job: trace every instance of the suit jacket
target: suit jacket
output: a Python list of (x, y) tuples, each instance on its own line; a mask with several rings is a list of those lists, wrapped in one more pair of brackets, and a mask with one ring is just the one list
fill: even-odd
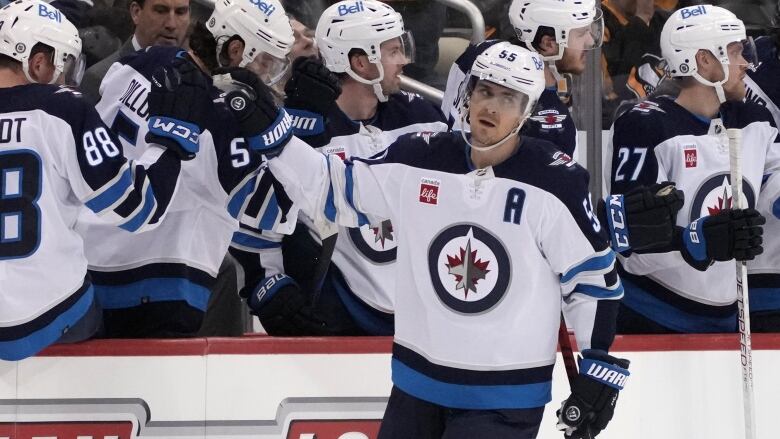
[(99, 101), (100, 97), (99, 88), (102, 80), (113, 63), (117, 61), (121, 58), (134, 52), (135, 51), (133, 46), (131, 37), (115, 52), (88, 68), (85, 72), (80, 87), (81, 91), (87, 100), (94, 105)]

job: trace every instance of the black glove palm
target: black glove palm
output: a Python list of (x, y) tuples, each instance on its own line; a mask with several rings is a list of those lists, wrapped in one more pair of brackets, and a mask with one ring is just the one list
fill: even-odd
[(325, 67), (319, 59), (311, 57), (299, 57), (292, 64), (292, 76), (286, 84), (284, 90), (286, 95), (285, 107), (293, 109), (307, 110), (320, 115), (325, 116), (334, 105), (342, 90), (338, 77)]
[(161, 145), (174, 152), (183, 160), (191, 160), (198, 151), (198, 138), (207, 119), (207, 115), (212, 111), (213, 103), (209, 93), (209, 85), (206, 76), (190, 59), (183, 50), (170, 65), (160, 67), (152, 74), (149, 98), (149, 131), (145, 138), (147, 142)]

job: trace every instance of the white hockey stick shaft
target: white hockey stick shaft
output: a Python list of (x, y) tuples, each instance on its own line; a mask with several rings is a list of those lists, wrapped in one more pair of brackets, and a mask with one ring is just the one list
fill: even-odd
[[(743, 402), (745, 426), (745, 439), (756, 439), (753, 382), (751, 335), (750, 322), (749, 299), (746, 261), (736, 261), (737, 302), (738, 306), (738, 322), (740, 338), (740, 352), (743, 389)], [(743, 209), (747, 207), (742, 192), (742, 166), (741, 162), (742, 154), (742, 129), (728, 129), (727, 133), (729, 141), (730, 167), (730, 173), (732, 188), (733, 207), (737, 209)]]

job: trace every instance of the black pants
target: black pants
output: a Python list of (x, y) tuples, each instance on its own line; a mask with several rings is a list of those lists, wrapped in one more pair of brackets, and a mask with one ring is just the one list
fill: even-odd
[(543, 416), (544, 407), (527, 409), (473, 410), (452, 409), (418, 399), (402, 391), (394, 386), (391, 393), (377, 439), (475, 439), (479, 438), (502, 439), (535, 439)]

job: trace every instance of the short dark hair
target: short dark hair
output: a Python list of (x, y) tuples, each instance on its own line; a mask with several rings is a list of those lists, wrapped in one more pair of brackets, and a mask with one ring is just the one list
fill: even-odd
[(219, 67), (216, 52), (217, 44), (216, 40), (211, 33), (203, 23), (199, 21), (197, 21), (190, 36), (190, 47), (195, 54), (203, 63), (211, 73)]
[(141, 9), (142, 8), (143, 8), (146, 0), (131, 0), (128, 5), (129, 6), (133, 4), (131, 3), (137, 3)]
[[(22, 69), (22, 63), (4, 54), (0, 54), (0, 68), (4, 68), (13, 70), (18, 71)], [(53, 57), (54, 51), (52, 47), (42, 43), (37, 43), (32, 47), (29, 58), (31, 58), (35, 55), (39, 53), (44, 53)]]

